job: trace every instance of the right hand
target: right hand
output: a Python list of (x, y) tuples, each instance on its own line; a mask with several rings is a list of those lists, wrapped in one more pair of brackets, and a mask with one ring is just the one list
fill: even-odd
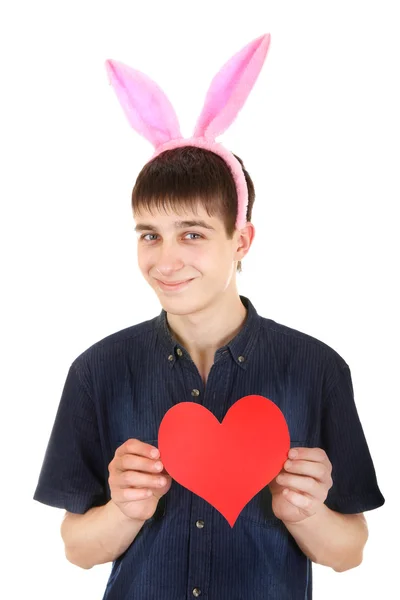
[[(116, 450), (113, 460), (109, 463), (109, 477), (108, 482), (110, 487), (112, 500), (126, 516), (134, 520), (145, 521), (154, 515), (160, 498), (169, 491), (172, 481), (171, 477), (167, 474), (159, 458), (160, 456), (158, 449), (146, 443), (136, 439), (129, 439)], [(152, 457), (151, 452), (157, 450), (156, 456)], [(164, 484), (160, 485), (161, 476), (165, 480)]]

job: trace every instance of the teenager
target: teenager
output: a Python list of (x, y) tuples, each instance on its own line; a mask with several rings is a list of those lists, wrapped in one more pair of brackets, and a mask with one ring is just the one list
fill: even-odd
[[(141, 87), (140, 98), (153, 82), (122, 65), (108, 63), (133, 126), (154, 142), (156, 153), (138, 175), (132, 195), (132, 206), (138, 240), (138, 264), (144, 278), (158, 296), (162, 311), (157, 317), (109, 335), (81, 353), (70, 365), (34, 498), (67, 511), (61, 528), (67, 559), (83, 568), (113, 561), (104, 600), (177, 600), (202, 596), (214, 600), (303, 600), (312, 598), (312, 562), (324, 565), (340, 572), (360, 565), (369, 531), (363, 513), (385, 503), (355, 404), (349, 366), (338, 353), (321, 341), (258, 314), (250, 299), (238, 294), (236, 275), (254, 240), (255, 229), (251, 221), (255, 195), (253, 183), (241, 159), (212, 140), (234, 117), (223, 89), (233, 92), (230, 77), (251, 87), (267, 51), (270, 36), (262, 36), (235, 56), (217, 79), (193, 138), (185, 141), (172, 126), (171, 108), (162, 97), (150, 115), (134, 93)], [(291, 450), (280, 474), (245, 506), (233, 528), (209, 503), (172, 480), (163, 465), (156, 445), (159, 425), (168, 408), (184, 400), (203, 404), (221, 421), (234, 402), (249, 394), (259, 394), (275, 402), (284, 414), (290, 431)], [(263, 276), (273, 294), (274, 286), (266, 271)], [(215, 88), (225, 101), (217, 102)], [(153, 97), (163, 93), (152, 88)]]

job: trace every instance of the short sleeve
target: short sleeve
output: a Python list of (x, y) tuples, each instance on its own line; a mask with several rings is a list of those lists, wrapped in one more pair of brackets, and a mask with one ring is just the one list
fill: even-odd
[(108, 501), (103, 459), (94, 404), (82, 380), (76, 358), (69, 369), (48, 443), (33, 499), (51, 506), (65, 509), (70, 512), (82, 514), (92, 507), (104, 504)]
[(346, 514), (352, 514), (359, 513), (377, 508), (383, 505), (385, 500), (378, 486), (375, 469), (355, 403), (351, 375), (348, 365), (343, 360), (343, 365), (338, 366), (336, 380), (325, 402), (322, 415), (321, 444), (332, 464), (332, 475), (333, 485), (328, 494), (325, 504), (334, 511)]

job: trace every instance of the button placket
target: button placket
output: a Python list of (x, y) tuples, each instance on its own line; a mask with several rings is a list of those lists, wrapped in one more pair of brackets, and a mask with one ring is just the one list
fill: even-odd
[[(213, 527), (215, 508), (200, 497), (193, 495), (191, 499), (190, 517), (191, 529), (189, 540), (189, 556), (188, 585), (187, 590), (188, 596), (198, 594), (207, 597), (210, 585)], [(234, 362), (224, 360), (217, 364), (212, 365), (205, 387), (196, 366), (190, 371), (185, 369), (185, 394), (188, 394), (188, 387), (194, 398), (199, 391), (199, 397), (197, 401), (201, 403), (222, 420), (225, 413), (225, 404), (229, 402), (229, 389)]]
[[(191, 529), (189, 548), (188, 593), (194, 597), (207, 596), (210, 580), (212, 533), (211, 528), (204, 525), (212, 523), (212, 514), (215, 509), (201, 498), (193, 494), (191, 500), (190, 517)], [(190, 373), (186, 372), (186, 383), (195, 402), (203, 402), (205, 393), (210, 393), (204, 387), (197, 369), (193, 369)]]

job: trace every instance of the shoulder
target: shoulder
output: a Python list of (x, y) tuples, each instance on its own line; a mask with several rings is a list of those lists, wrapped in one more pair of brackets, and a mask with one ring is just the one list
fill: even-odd
[(260, 334), (266, 338), (276, 351), (287, 356), (301, 354), (306, 358), (312, 359), (319, 358), (323, 363), (327, 361), (334, 364), (338, 369), (348, 367), (348, 365), (342, 356), (332, 347), (318, 338), (301, 331), (280, 323), (268, 318), (260, 317)]
[(91, 364), (98, 366), (102, 363), (107, 364), (124, 355), (132, 355), (134, 358), (135, 352), (141, 352), (151, 341), (154, 337), (157, 327), (158, 317), (154, 318), (123, 329), (108, 335), (94, 343), (78, 355), (72, 363), (78, 370), (87, 367)]

